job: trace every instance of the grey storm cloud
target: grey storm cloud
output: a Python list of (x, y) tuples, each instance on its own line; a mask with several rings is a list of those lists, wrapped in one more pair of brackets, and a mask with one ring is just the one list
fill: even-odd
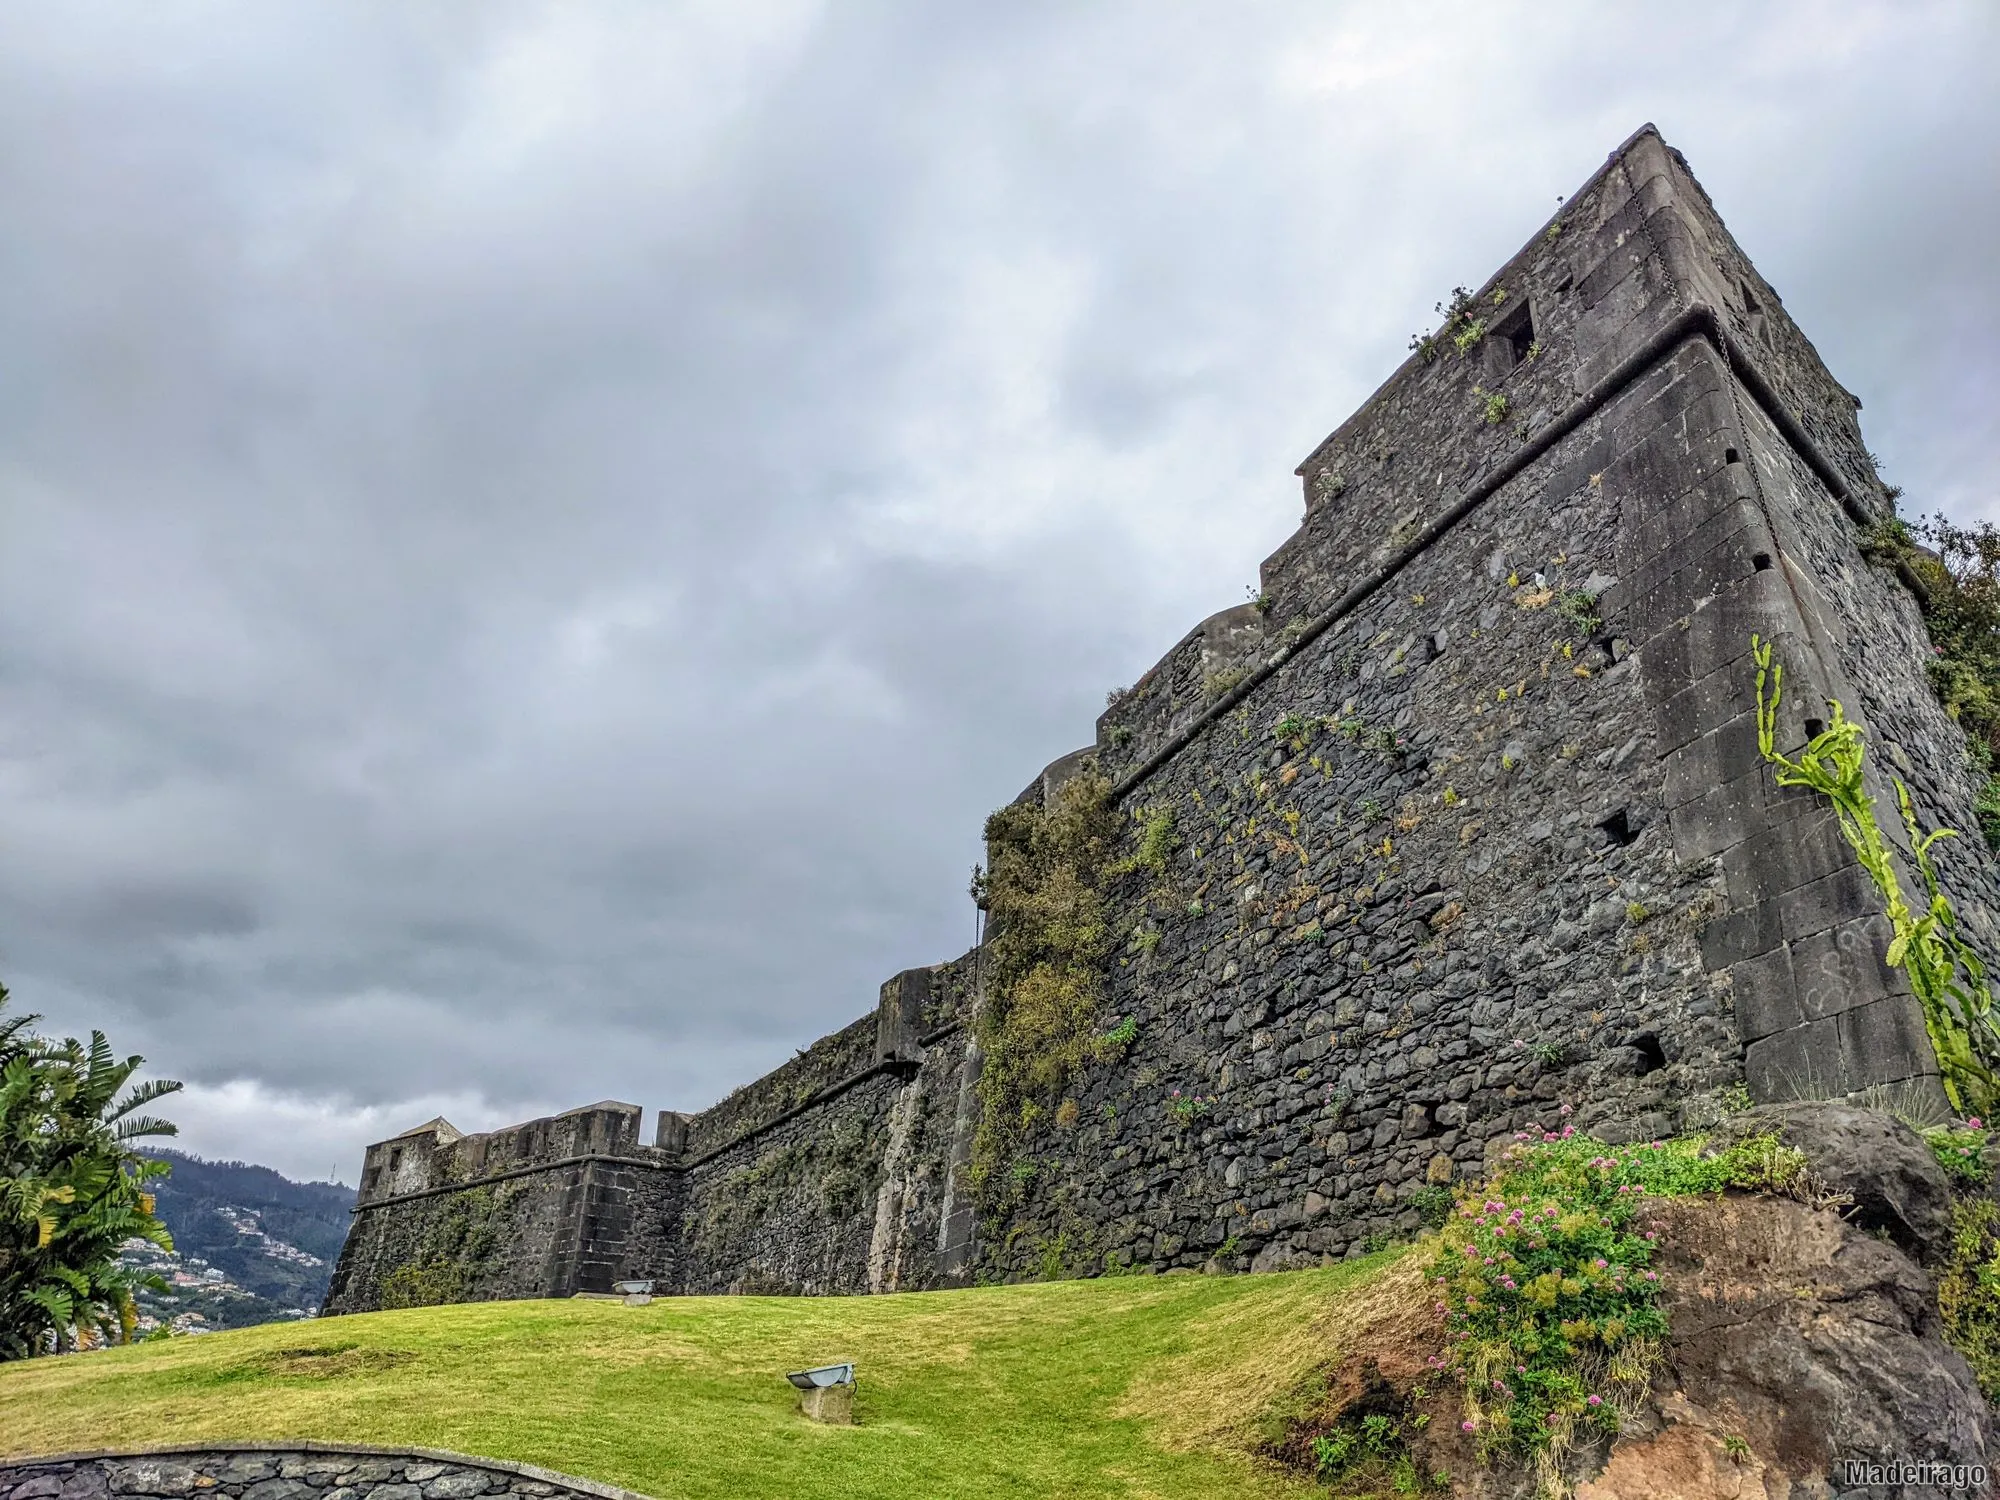
[(1991, 513), (2000, 391), (2000, 28), (1986, 3), (1619, 6), (355, 4), (0, 5), (0, 977), (56, 1028), (98, 1027), (188, 1083), (186, 1145), (304, 1172), (353, 1171), (361, 1143), (445, 1109), (468, 1128), (605, 1097), (697, 1108), (866, 1009), (887, 974), (964, 951), (982, 816), (1089, 734), (1106, 689), (1134, 679), (1201, 616), (1237, 601), (1300, 514), (1291, 466), (1393, 369), (1439, 297), (1497, 265), (1642, 120), (1657, 120), (1847, 385), (1907, 509)]

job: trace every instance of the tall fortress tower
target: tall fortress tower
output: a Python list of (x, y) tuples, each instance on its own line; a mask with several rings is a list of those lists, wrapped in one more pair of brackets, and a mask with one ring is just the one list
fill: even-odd
[[(1571, 1103), (1578, 1124), (1618, 1140), (1703, 1127), (1744, 1087), (1756, 1099), (1838, 1096), (1883, 1083), (1932, 1088), (1938, 1068), (1920, 1010), (1886, 953), (1884, 905), (1815, 793), (1777, 788), (1757, 746), (1751, 636), (1770, 642), (1787, 672), (1779, 739), (1796, 749), (1838, 699), (1866, 728), (1884, 830), (1901, 839), (1885, 776), (1906, 781), (1925, 826), (1977, 827), (1963, 736), (1930, 692), (1916, 584), (1863, 558), (1867, 531), (1893, 514), (1845, 391), (1736, 244), (1682, 158), (1649, 126), (1636, 133), (1303, 464), (1304, 521), (1262, 568), (1262, 596), (1200, 623), (1100, 717), (1094, 744), (1047, 767), (989, 831), (1053, 853), (1104, 920), (1101, 950), (1041, 976), (1088, 1000), (1087, 1032), (1037, 1055), (1007, 1019), (1027, 1004), (999, 938), (960, 958), (890, 979), (875, 1010), (701, 1114), (660, 1113), (648, 1136), (636, 1106), (609, 1102), (485, 1135), (462, 1136), (441, 1120), (372, 1147), (327, 1311), (492, 1297), (561, 1296), (645, 1277), (663, 1290), (861, 1292), (1123, 1268), (1274, 1268), (1345, 1257), (1414, 1229), (1454, 1181), (1479, 1174), (1489, 1145)], [(1994, 858), (1969, 837), (1940, 849), (1943, 877), (1975, 948), (1996, 955)], [(1087, 866), (1072, 857), (1093, 818), (1110, 832)]]

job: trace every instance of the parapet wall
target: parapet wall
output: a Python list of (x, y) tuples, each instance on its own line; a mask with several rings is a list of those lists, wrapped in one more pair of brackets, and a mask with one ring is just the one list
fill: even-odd
[(435, 1451), (298, 1442), (211, 1445), (0, 1460), (0, 1500), (105, 1500), (112, 1495), (144, 1500), (186, 1500), (189, 1495), (209, 1495), (228, 1500), (304, 1500), (307, 1496), (329, 1492), (357, 1500), (457, 1500), (572, 1500), (646, 1500), (634, 1492), (528, 1465)]
[[(1054, 763), (1022, 796), (1041, 800), (1087, 764), (1105, 773), (1134, 847), (1145, 824), (1170, 829), (1165, 863), (1111, 878), (1104, 892), (1117, 941), (1104, 1024), (1131, 1023), (975, 1193), (967, 1176), (978, 1115), (980, 954), (892, 979), (876, 1011), (661, 1138), (654, 1204), (601, 1267), (650, 1265), (685, 1290), (880, 1291), (967, 1279), (1209, 1264), (1254, 1269), (1350, 1255), (1414, 1227), (1496, 1142), (1568, 1105), (1580, 1124), (1618, 1138), (1706, 1125), (1734, 1086), (1767, 1100), (1935, 1085), (1935, 1061), (1908, 986), (1888, 967), (1881, 903), (1813, 795), (1776, 787), (1755, 743), (1751, 636), (1772, 642), (1788, 673), (1780, 737), (1796, 748), (1836, 697), (1870, 730), (1875, 774), (1905, 777), (1928, 826), (1976, 827), (1962, 737), (1927, 688), (1923, 621), (1904, 586), (1861, 556), (1862, 528), (1890, 512), (1845, 393), (1739, 250), (1679, 157), (1648, 128), (1632, 138), (1436, 336), (1302, 463), (1306, 518), (1262, 570), (1263, 597), (1199, 625), (1101, 716), (1095, 746)], [(1971, 935), (1995, 952), (1996, 868), (1983, 845), (1956, 842), (1945, 875)], [(365, 1187), (350, 1255), (378, 1207)]]

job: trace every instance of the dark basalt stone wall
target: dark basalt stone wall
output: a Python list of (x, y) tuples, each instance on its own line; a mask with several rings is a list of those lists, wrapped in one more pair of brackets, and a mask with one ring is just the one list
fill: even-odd
[[(1771, 641), (1787, 670), (1780, 736), (1795, 749), (1834, 697), (1869, 729), (1877, 793), (1904, 778), (1927, 826), (1976, 827), (1962, 737), (1928, 690), (1923, 621), (1903, 585), (1862, 558), (1863, 529), (1890, 511), (1845, 393), (1729, 235), (1683, 161), (1649, 127), (1631, 138), (1469, 303), (1482, 328), (1413, 356), (1301, 465), (1305, 520), (1262, 570), (1263, 598), (1204, 621), (1104, 713), (1093, 746), (1052, 764), (1022, 796), (1043, 799), (1088, 764), (1108, 776), (1134, 848), (1146, 823), (1172, 823), (1168, 860), (1106, 886), (1117, 953), (1104, 1023), (1130, 1018), (1132, 1040), (1075, 1080), (1074, 1108), (1046, 1114), (976, 1207), (967, 1176), (978, 1113), (980, 953), (890, 980), (875, 1011), (699, 1116), (666, 1115), (650, 1147), (626, 1105), (406, 1150), (396, 1176), (378, 1145), (329, 1309), (363, 1309), (399, 1263), (453, 1254), (439, 1200), (507, 1181), (524, 1200), (493, 1272), (467, 1278), (463, 1295), (562, 1295), (641, 1273), (683, 1290), (878, 1291), (998, 1277), (1211, 1265), (1252, 1270), (1351, 1255), (1416, 1225), (1450, 1184), (1480, 1169), (1488, 1144), (1568, 1103), (1579, 1123), (1615, 1139), (1709, 1125), (1735, 1085), (1764, 1100), (1847, 1095), (1877, 1084), (1934, 1089), (1936, 1066), (1917, 1007), (1886, 953), (1883, 906), (1815, 797), (1776, 786), (1756, 747), (1751, 635)], [(1944, 877), (1976, 946), (1997, 952), (1995, 862), (1978, 839), (1944, 852)]]

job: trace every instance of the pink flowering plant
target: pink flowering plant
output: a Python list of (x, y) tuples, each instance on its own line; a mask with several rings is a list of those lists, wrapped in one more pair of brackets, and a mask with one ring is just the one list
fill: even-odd
[(1464, 1427), (1487, 1452), (1510, 1451), (1534, 1458), (1550, 1482), (1578, 1430), (1614, 1431), (1644, 1393), (1667, 1326), (1654, 1259), (1657, 1231), (1649, 1211), (1659, 1199), (1738, 1186), (1780, 1190), (1803, 1170), (1803, 1159), (1768, 1137), (1757, 1137), (1711, 1156), (1697, 1138), (1616, 1147), (1564, 1126), (1519, 1132), (1491, 1181), (1463, 1194), (1442, 1232), (1432, 1275), (1446, 1346), (1442, 1362), (1465, 1389)]
[(1973, 1117), (1959, 1123), (1930, 1126), (1920, 1132), (1933, 1157), (1948, 1176), (1960, 1187), (1982, 1187), (1992, 1176), (1985, 1160), (1986, 1133), (1983, 1120)]

